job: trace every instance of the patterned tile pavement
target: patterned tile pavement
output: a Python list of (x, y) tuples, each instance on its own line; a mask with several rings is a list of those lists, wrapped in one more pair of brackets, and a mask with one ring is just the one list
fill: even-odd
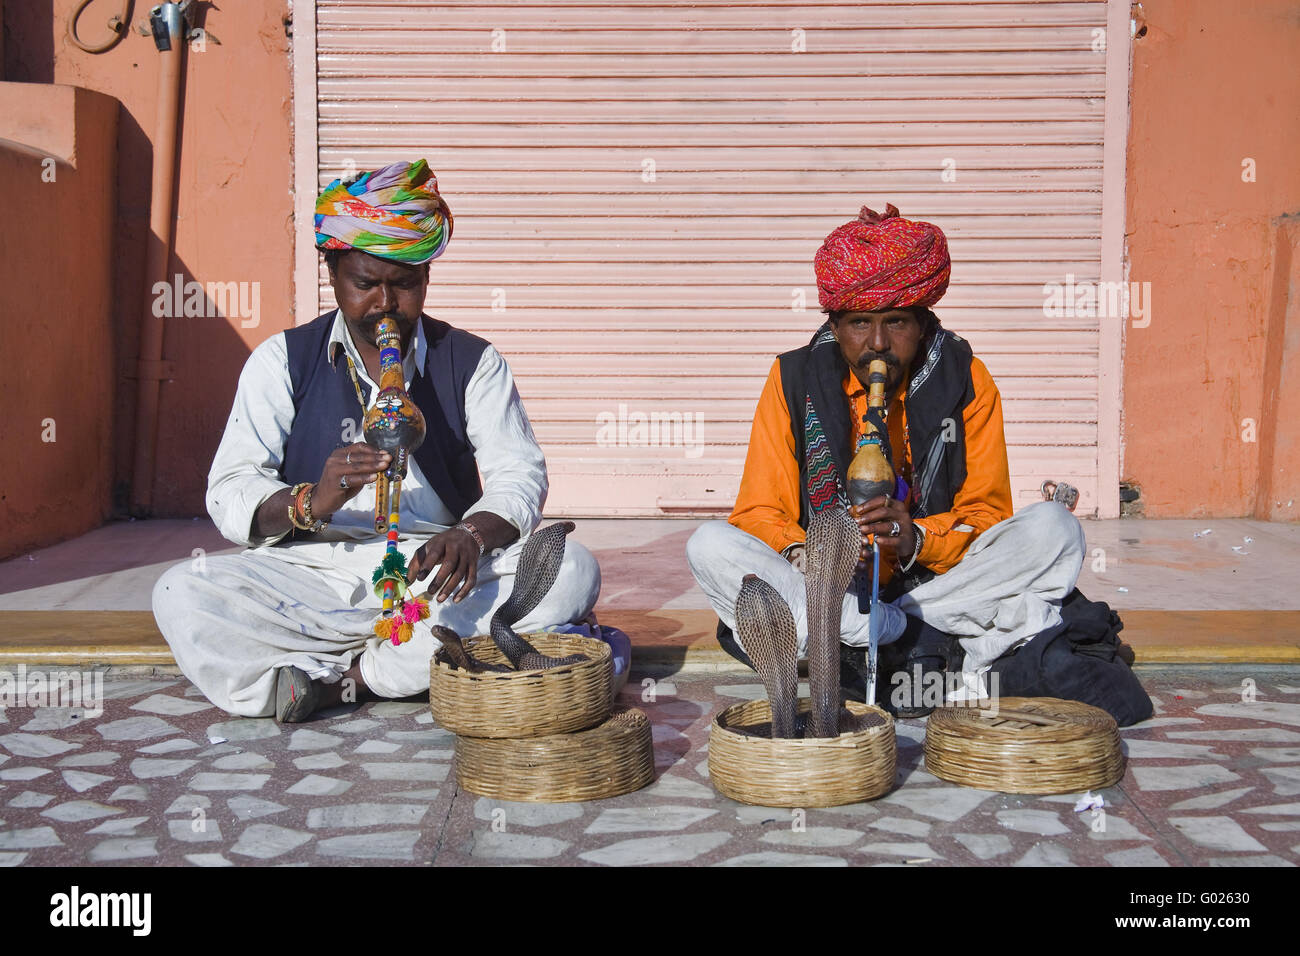
[[(726, 865), (1095, 866), (1294, 866), (1300, 852), (1300, 669), (1221, 668), (1142, 671), (1144, 682), (1158, 702), (1156, 718), (1123, 732), (1130, 763), (1121, 784), (1102, 792), (1104, 810), (1075, 812), (1076, 795), (1030, 797), (971, 790), (943, 783), (925, 772), (921, 754), (924, 720), (898, 724), (899, 784), (889, 795), (867, 804), (802, 812), (742, 805), (718, 796), (706, 772), (708, 728), (712, 715), (728, 703), (761, 695), (762, 688), (741, 674), (679, 676), (644, 685), (636, 673), (619, 702), (642, 707), (654, 723), (656, 782), (642, 792), (586, 804), (500, 804), (457, 789), (452, 765), (453, 737), (433, 723), (424, 701), (370, 703), (327, 712), (306, 725), (279, 728), (272, 720), (233, 719), (214, 708), (184, 679), (108, 680), (103, 714), (91, 718), (75, 708), (0, 709), (0, 865), (185, 865), (212, 866), (394, 864)], [(1255, 700), (1243, 702), (1243, 681), (1253, 681)]]

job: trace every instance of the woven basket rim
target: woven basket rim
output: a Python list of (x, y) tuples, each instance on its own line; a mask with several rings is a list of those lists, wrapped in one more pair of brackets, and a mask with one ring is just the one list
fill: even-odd
[[(927, 729), (932, 721), (936, 728), (960, 737), (973, 738), (985, 737), (1040, 742), (1073, 740), (1118, 729), (1114, 718), (1104, 710), (1081, 702), (1049, 697), (1009, 697), (999, 699), (996, 713), (986, 718), (983, 713), (991, 708), (976, 706), (947, 706), (935, 709), (927, 720)], [(1028, 712), (1036, 716), (1065, 718), (1063, 724), (1056, 726), (1015, 726), (992, 724), (990, 720), (999, 719), (1014, 721), (1016, 711)], [(1074, 720), (1069, 718), (1089, 718), (1096, 723)]]
[[(832, 746), (843, 746), (886, 733), (893, 728), (894, 722), (893, 716), (877, 705), (868, 705), (854, 701), (845, 701), (844, 706), (854, 717), (873, 712), (884, 718), (883, 723), (853, 731), (846, 731), (834, 738), (772, 738), (740, 733), (732, 728), (736, 725), (723, 718), (734, 718), (747, 708), (762, 705), (770, 720), (770, 706), (764, 698), (750, 701), (742, 701), (728, 706), (714, 716), (713, 729), (747, 745), (752, 742), (769, 745), (791, 746), (808, 748)], [(809, 699), (801, 698), (798, 713), (805, 714), (810, 711)]]
[[(471, 672), (452, 667), (448, 661), (439, 659), (441, 649), (431, 658), (431, 667), (454, 679), (500, 679), (511, 680), (540, 673), (561, 674), (608, 659), (612, 660), (612, 649), (608, 643), (597, 638), (546, 631), (538, 631), (519, 634), (541, 652), (551, 654), (540, 645), (564, 645), (556, 649), (579, 653), (588, 649), (595, 653), (595, 657), (557, 667), (503, 672)], [(482, 660), (505, 663), (506, 659), (496, 646), (489, 635), (478, 635), (462, 640), (463, 646), (472, 654), (476, 651), (484, 652), (473, 655)]]

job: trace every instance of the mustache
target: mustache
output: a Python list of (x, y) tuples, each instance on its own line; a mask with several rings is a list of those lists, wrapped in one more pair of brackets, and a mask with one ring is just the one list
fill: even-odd
[(859, 359), (855, 366), (856, 368), (867, 369), (873, 361), (881, 360), (885, 362), (888, 367), (895, 369), (901, 369), (901, 362), (897, 357), (891, 353), (876, 353), (872, 352), (866, 354)]

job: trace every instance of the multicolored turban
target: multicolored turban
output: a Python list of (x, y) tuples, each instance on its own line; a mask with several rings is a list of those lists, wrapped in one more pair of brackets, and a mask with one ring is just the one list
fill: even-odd
[(409, 164), (398, 162), (372, 172), (364, 172), (349, 184), (336, 179), (319, 196), (315, 209), (316, 247), (322, 250), (360, 250), (380, 258), (413, 265), (425, 264), (443, 253), (452, 233), (453, 218), (447, 205), (438, 192), (436, 179), (424, 159)]
[(833, 312), (856, 311), (881, 311), (912, 306), (931, 306), (942, 297), (949, 283), (951, 262), (944, 233), (934, 224), (901, 218), (896, 207), (889, 203), (883, 216), (864, 206), (857, 219), (833, 230), (815, 256), (814, 266), (821, 308)]

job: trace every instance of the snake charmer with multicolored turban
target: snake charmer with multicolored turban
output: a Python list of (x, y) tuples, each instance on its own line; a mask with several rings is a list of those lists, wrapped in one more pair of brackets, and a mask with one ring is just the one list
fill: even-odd
[[(213, 703), (234, 714), (298, 722), (339, 701), (403, 697), (427, 691), (435, 624), (465, 636), (487, 634), (492, 615), (511, 593), (523, 543), (540, 521), (547, 488), (546, 465), (506, 360), (488, 341), (424, 313), (431, 261), (447, 249), (453, 218), (425, 161), (394, 163), (327, 186), (316, 203), (315, 230), (338, 308), (270, 336), (253, 351), (240, 377), (232, 411), (208, 476), (207, 507), (221, 534), (247, 551), (213, 557), (197, 572), (187, 562), (168, 569), (153, 592), (155, 617), (182, 670)], [(599, 592), (599, 569), (591, 552), (569, 539), (552, 590), (517, 626), (523, 633), (587, 619)], [(376, 473), (389, 471), (395, 456), (361, 440), (367, 415), (392, 421), (410, 403), (425, 419), (425, 439), (408, 450), (400, 497), (376, 495)], [(406, 586), (428, 579), (427, 616), (408, 604), (376, 622), (389, 588), (401, 598), (401, 556), (407, 555)], [(376, 508), (388, 518), (377, 529)]]
[[(904, 655), (922, 652), (931, 663), (959, 635), (969, 668), (977, 669), (1060, 616), (1049, 604), (1070, 591), (1083, 554), (1078, 522), (1058, 504), (1045, 513), (1035, 504), (1013, 517), (1000, 396), (991, 376), (965, 340), (943, 328), (931, 309), (948, 289), (951, 267), (946, 237), (936, 224), (903, 218), (890, 204), (881, 215), (864, 206), (857, 218), (831, 231), (812, 260), (821, 304), (828, 317), (804, 347), (781, 355), (772, 364), (756, 410), (743, 476), (729, 522), (707, 522), (689, 539), (687, 559), (720, 618), (719, 640), (735, 652), (734, 611), (742, 577), (753, 572), (777, 589), (794, 614), (802, 653), (806, 636), (803, 574), (798, 570), (810, 515), (836, 504), (847, 506), (847, 470), (865, 430), (869, 361), (883, 357), (889, 367), (885, 420), (895, 473), (902, 478), (895, 495), (877, 499), (854, 511), (865, 537), (875, 535), (893, 565), (882, 569), (881, 644), (896, 642)], [(840, 640), (860, 655), (868, 642), (868, 620), (853, 589), (844, 598)], [(888, 669), (878, 685), (889, 694)]]

